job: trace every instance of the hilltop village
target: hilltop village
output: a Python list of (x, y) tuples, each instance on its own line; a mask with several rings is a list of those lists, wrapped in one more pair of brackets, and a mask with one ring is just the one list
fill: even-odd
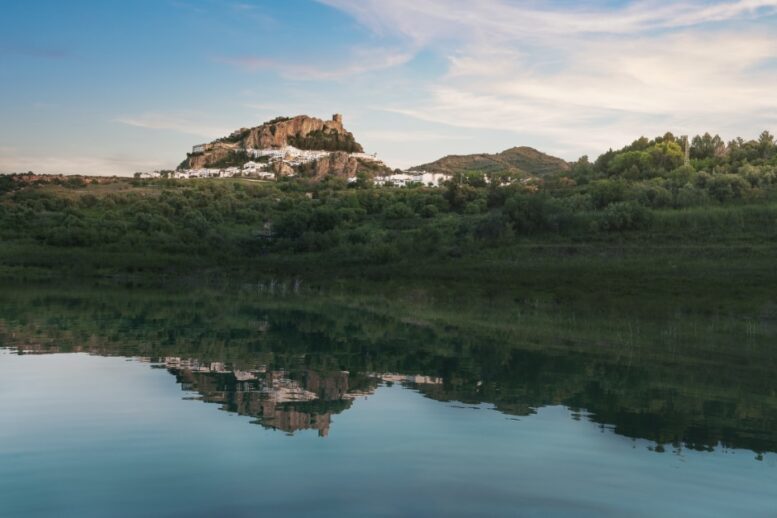
[(368, 185), (379, 187), (442, 187), (455, 177), (460, 179), (469, 178), (476, 183), (486, 185), (496, 181), (499, 185), (520, 184), (533, 192), (549, 174), (569, 172), (571, 167), (568, 162), (528, 147), (514, 147), (496, 154), (449, 155), (433, 162), (402, 170), (390, 168), (374, 154), (367, 154), (351, 133), (344, 128), (342, 115), (336, 114), (327, 120), (302, 115), (291, 117), (278, 117), (253, 128), (241, 128), (222, 138), (210, 142), (195, 145), (176, 169), (134, 174), (137, 179), (169, 178), (182, 180), (208, 178), (244, 178), (255, 181), (274, 181), (299, 178), (314, 182), (337, 178), (347, 184)]
[(415, 184), (431, 187), (438, 187), (451, 178), (450, 174), (417, 170), (402, 171), (392, 170), (373, 154), (365, 153), (361, 145), (356, 142), (352, 134), (344, 129), (342, 115), (336, 114), (328, 121), (305, 116), (290, 118), (280, 117), (254, 128), (242, 128), (223, 138), (213, 142), (195, 145), (180, 166), (175, 171), (158, 171), (150, 173), (136, 173), (136, 177), (142, 179), (167, 178), (184, 179), (244, 177), (267, 181), (274, 181), (280, 178), (301, 176), (319, 178), (330, 176), (344, 177), (348, 183), (356, 183), (361, 173), (371, 179), (375, 185), (404, 187)]

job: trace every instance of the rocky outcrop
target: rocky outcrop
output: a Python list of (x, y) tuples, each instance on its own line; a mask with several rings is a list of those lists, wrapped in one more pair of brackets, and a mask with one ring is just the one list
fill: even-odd
[(292, 176), (297, 172), (291, 166), (286, 163), (282, 162), (274, 162), (271, 167), (272, 172), (279, 176)]
[(289, 145), (307, 150), (342, 151), (353, 153), (363, 153), (363, 148), (354, 138), (353, 134), (345, 130), (342, 116), (336, 113), (329, 121), (303, 115), (290, 118), (280, 117), (253, 128), (242, 128), (225, 137), (210, 143), (196, 146), (179, 168), (192, 168), (215, 167), (231, 153), (242, 149), (279, 149)]
[[(320, 119), (302, 115), (287, 119), (276, 120), (245, 131), (239, 147), (263, 149), (283, 147), (287, 145), (293, 145), (297, 139), (304, 138), (311, 134), (318, 132), (341, 136), (346, 140), (353, 140), (353, 135), (344, 129), (341, 116), (337, 114), (330, 120), (325, 121)], [(356, 144), (355, 152), (363, 152), (362, 146)]]
[(317, 160), (315, 166), (315, 177), (319, 179), (328, 176), (332, 176), (348, 178), (355, 177), (359, 167), (359, 161), (355, 158), (344, 152), (334, 152), (327, 156)]
[(188, 158), (188, 168), (195, 169), (214, 166), (229, 157), (229, 155), (235, 151), (236, 146), (232, 144), (222, 143), (213, 143), (205, 146), (206, 150), (204, 153), (190, 154)]

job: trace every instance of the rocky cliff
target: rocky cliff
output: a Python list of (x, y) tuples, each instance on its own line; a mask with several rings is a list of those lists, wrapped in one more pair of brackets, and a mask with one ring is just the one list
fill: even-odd
[(327, 156), (317, 160), (315, 164), (315, 175), (318, 179), (328, 176), (333, 176), (349, 178), (355, 176), (359, 167), (359, 163), (357, 159), (344, 152), (335, 152)]
[(332, 151), (363, 152), (362, 146), (355, 142), (353, 135), (344, 129), (341, 115), (337, 114), (330, 120), (323, 120), (303, 115), (290, 118), (279, 118), (251, 129), (243, 129), (226, 138), (238, 138), (239, 147), (260, 149), (277, 148), (292, 145), (300, 149), (316, 149)]
[(569, 171), (570, 167), (569, 163), (562, 159), (541, 152), (529, 147), (516, 147), (494, 154), (450, 155), (433, 162), (413, 167), (412, 170), (422, 170), (439, 173), (451, 174), (471, 172), (488, 173), (503, 173), (522, 176), (542, 176), (553, 173)]
[(180, 167), (185, 168), (219, 167), (239, 164), (227, 164), (230, 154), (242, 149), (278, 149), (289, 145), (306, 150), (341, 151), (348, 153), (362, 153), (364, 148), (354, 139), (353, 134), (344, 129), (342, 115), (336, 114), (329, 121), (303, 115), (292, 117), (279, 117), (254, 128), (241, 128), (230, 135), (207, 144), (198, 146), (189, 154)]

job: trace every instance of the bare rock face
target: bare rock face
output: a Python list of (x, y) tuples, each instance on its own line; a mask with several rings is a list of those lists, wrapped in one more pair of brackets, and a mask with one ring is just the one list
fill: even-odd
[(327, 156), (321, 158), (316, 161), (315, 170), (315, 177), (319, 179), (328, 176), (334, 176), (348, 178), (355, 177), (360, 164), (357, 159), (344, 152), (334, 152)]
[(289, 164), (281, 162), (276, 162), (272, 164), (272, 171), (280, 176), (290, 176), (295, 174), (295, 170)]
[(250, 129), (242, 141), (242, 147), (263, 149), (272, 148), (280, 148), (289, 144), (290, 139), (299, 136), (303, 137), (318, 131), (331, 132), (344, 135), (351, 135), (343, 127), (341, 116), (335, 115), (332, 120), (323, 120), (302, 115), (289, 119), (272, 122)]
[(219, 143), (208, 144), (204, 153), (190, 155), (188, 160), (189, 168), (196, 169), (207, 167), (224, 159), (234, 152), (235, 147), (234, 145)]

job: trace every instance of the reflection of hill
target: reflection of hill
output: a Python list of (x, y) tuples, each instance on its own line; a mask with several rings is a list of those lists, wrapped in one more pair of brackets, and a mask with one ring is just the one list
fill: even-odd
[[(576, 308), (528, 308), (518, 303), (498, 305), (483, 300), (483, 317), (432, 303), (374, 307), (357, 293), (350, 294), (347, 307), (326, 297), (260, 297), (240, 292), (192, 291), (181, 295), (156, 291), (27, 289), (0, 296), (0, 342), (34, 351), (83, 351), (105, 355), (198, 358), (165, 362), (182, 384), (229, 411), (255, 417), (260, 425), (290, 432), (312, 428), (326, 436), (332, 416), (349, 408), (354, 396), (370, 394), (381, 381), (408, 384), (434, 400), (492, 404), (506, 414), (525, 415), (542, 406), (560, 404), (584, 411), (594, 421), (612, 426), (618, 434), (699, 449), (722, 445), (777, 452), (777, 379), (771, 313), (760, 316), (671, 314), (661, 321), (638, 320), (629, 315), (602, 315)], [(466, 307), (478, 308), (478, 301), (465, 292)], [(406, 373), (410, 376), (374, 374)]]
[(307, 370), (301, 373), (298, 379), (291, 379), (285, 371), (245, 372), (232, 372), (222, 369), (192, 369), (174, 367), (170, 369), (184, 389), (199, 392), (205, 402), (219, 403), (224, 410), (257, 418), (257, 422), (263, 426), (292, 433), (300, 430), (315, 429), (322, 438), (328, 435), (332, 415), (349, 408), (354, 396), (371, 393), (378, 381), (370, 385), (370, 392), (359, 391), (353, 393), (349, 391), (349, 373), (341, 371), (326, 373)]

